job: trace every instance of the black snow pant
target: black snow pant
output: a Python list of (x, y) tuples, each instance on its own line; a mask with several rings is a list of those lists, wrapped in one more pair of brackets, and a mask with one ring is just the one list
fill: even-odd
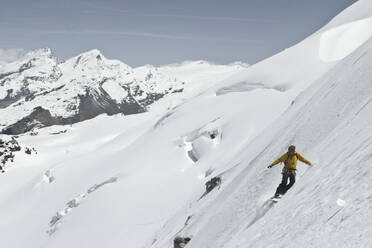
[[(296, 175), (295, 170), (289, 170), (285, 168), (284, 168), (282, 172), (282, 180), (281, 182), (277, 188), (275, 195), (282, 194), (280, 195), (284, 195), (294, 184)], [(289, 184), (287, 184), (288, 182), (288, 178), (289, 180)]]

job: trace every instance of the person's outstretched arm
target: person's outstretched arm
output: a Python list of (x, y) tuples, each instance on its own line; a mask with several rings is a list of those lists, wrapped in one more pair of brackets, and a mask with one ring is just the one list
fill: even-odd
[(298, 159), (302, 162), (307, 164), (311, 166), (312, 165), (310, 161), (305, 158), (299, 153), (297, 153), (298, 157)]
[(270, 168), (280, 163), (285, 161), (287, 157), (287, 153), (284, 154), (279, 158), (272, 163), (272, 164), (267, 167)]

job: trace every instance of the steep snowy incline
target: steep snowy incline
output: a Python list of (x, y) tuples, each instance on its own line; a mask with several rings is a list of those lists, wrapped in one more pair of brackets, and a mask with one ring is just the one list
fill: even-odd
[[(372, 214), (371, 210), (372, 196), (370, 189), (372, 185), (372, 139), (372, 70), (372, 39), (351, 55), (346, 58), (303, 93), (280, 119), (252, 142), (237, 151), (238, 156), (226, 162), (224, 167), (228, 168), (232, 163), (241, 165), (222, 174), (223, 185), (219, 191), (214, 192), (202, 202), (196, 202), (173, 217), (154, 238), (158, 241), (149, 247), (165, 247), (175, 235), (192, 238), (187, 248), (211, 247), (241, 248), (249, 247), (370, 247), (372, 234)], [(280, 181), (280, 165), (271, 170), (265, 167), (285, 151), (289, 144), (295, 144), (300, 152), (315, 164), (312, 169), (300, 163), (297, 173), (297, 183), (284, 197), (280, 202), (273, 206), (268, 205), (266, 201), (271, 197)], [(184, 228), (180, 223), (186, 219), (185, 212), (192, 218)]]
[[(281, 133), (287, 132), (287, 138), (278, 138), (278, 145), (287, 141), (298, 143), (316, 163), (315, 167), (301, 177), (300, 182), (280, 205), (255, 226), (242, 235), (246, 237), (259, 233), (267, 240), (255, 238), (249, 241), (251, 246), (268, 246), (273, 243), (284, 245), (291, 241), (291, 247), (303, 246), (304, 243), (311, 247), (370, 247), (372, 239), (372, 214), (371, 210), (372, 196), (370, 189), (372, 185), (372, 126), (372, 73), (370, 69), (372, 65), (372, 39), (364, 46), (321, 79), (319, 83), (325, 83), (314, 95), (305, 106), (301, 108), (290, 125), (285, 127)], [(240, 235), (238, 243), (240, 247), (245, 247), (245, 240)], [(295, 231), (287, 233), (284, 231), (295, 226)], [(287, 130), (297, 130), (292, 134)], [(282, 227), (275, 230), (274, 226)], [(292, 219), (291, 223), (286, 220)]]
[[(273, 119), (281, 113), (274, 115), (269, 111), (274, 106), (281, 107), (282, 97), (277, 91), (263, 90), (238, 94), (231, 94), (219, 97), (211, 96), (200, 98), (172, 109), (166, 114), (151, 111), (147, 113), (125, 117), (121, 116), (101, 117), (70, 126), (58, 126), (40, 130), (37, 136), (22, 135), (20, 139), (20, 143), (31, 144), (38, 150), (38, 155), (30, 160), (15, 160), (15, 165), (6, 169), (5, 179), (0, 182), (7, 190), (0, 195), (1, 207), (0, 216), (4, 221), (0, 223), (0, 230), (5, 234), (2, 242), (10, 247), (25, 247), (28, 243), (48, 247), (64, 247), (77, 245), (87, 247), (140, 247), (172, 216), (180, 209), (199, 198), (203, 194), (205, 181), (212, 172), (220, 168), (223, 161), (235, 156), (234, 149), (245, 144)], [(242, 128), (240, 123), (256, 111), (258, 104), (263, 112), (254, 117), (255, 121)], [(51, 174), (56, 179), (51, 182), (42, 178)], [(197, 162), (191, 160), (191, 154), (197, 154)]]
[[(222, 92), (231, 92), (249, 90), (252, 85), (260, 85), (263, 87), (275, 88), (284, 91), (292, 91), (291, 95), (294, 97), (314, 81), (332, 68), (339, 61), (351, 53), (370, 38), (372, 35), (372, 3), (368, 0), (360, 0), (334, 18), (331, 22), (315, 33), (296, 45), (252, 66), (247, 70), (228, 78), (217, 87)], [(213, 91), (217, 90), (214, 87)]]

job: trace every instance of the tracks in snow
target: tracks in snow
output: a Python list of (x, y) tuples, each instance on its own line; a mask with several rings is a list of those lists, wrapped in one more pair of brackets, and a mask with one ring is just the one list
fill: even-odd
[(56, 232), (61, 225), (63, 220), (73, 209), (78, 207), (83, 199), (87, 197), (94, 192), (105, 185), (117, 182), (118, 178), (116, 177), (111, 177), (111, 178), (98, 184), (96, 184), (89, 188), (86, 192), (79, 195), (73, 199), (66, 203), (65, 207), (56, 213), (49, 222), (50, 229), (45, 232), (50, 235), (52, 235)]

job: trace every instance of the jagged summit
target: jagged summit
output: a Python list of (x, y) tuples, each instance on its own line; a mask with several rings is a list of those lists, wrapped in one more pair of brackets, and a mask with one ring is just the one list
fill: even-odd
[(30, 57), (35, 56), (33, 57), (41, 56), (45, 56), (50, 57), (52, 54), (52, 52), (50, 48), (48, 47), (43, 48), (37, 49), (29, 52), (24, 56)]
[(3, 132), (15, 134), (28, 131), (37, 126), (46, 126), (58, 124), (68, 124), (73, 123), (94, 117), (102, 113), (113, 114), (119, 113), (132, 114), (146, 111), (147, 106), (168, 94), (175, 92), (181, 92), (183, 88), (183, 83), (159, 72), (153, 73), (153, 69), (148, 68), (137, 72), (127, 65), (117, 60), (106, 59), (99, 50), (94, 49), (62, 62), (53, 57), (49, 48), (29, 52), (22, 58), (2, 68), (0, 76), (0, 113), (2, 117), (0, 125), (5, 126)]
[(43, 57), (53, 57), (51, 49), (47, 47), (46, 47), (44, 48), (43, 48), (31, 50), (25, 53), (22, 57), (18, 59), (18, 61), (22, 60), (26, 60), (35, 59)]
[(38, 64), (42, 64), (54, 63), (51, 61), (58, 59), (53, 56), (51, 51), (50, 48), (40, 48), (42, 49), (38, 49), (30, 51), (26, 53), (17, 60), (9, 63), (3, 64), (0, 68), (0, 75), (3, 74), (9, 73), (13, 71), (17, 71), (19, 69), (24, 70), (27, 68), (34, 66)]
[(74, 57), (70, 59), (75, 60), (75, 64), (85, 64), (88, 62), (93, 62), (106, 60), (106, 59), (102, 53), (97, 49), (93, 49), (86, 52), (84, 52), (75, 57)]

